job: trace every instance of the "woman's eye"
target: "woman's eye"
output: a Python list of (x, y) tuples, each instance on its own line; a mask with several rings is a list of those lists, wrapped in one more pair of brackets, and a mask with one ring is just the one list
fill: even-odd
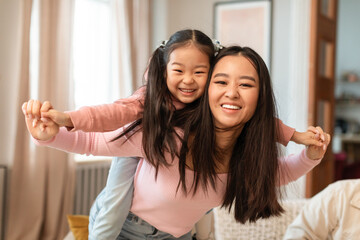
[(206, 72), (202, 71), (199, 71), (195, 72), (195, 74), (204, 74)]
[(252, 87), (252, 85), (251, 84), (243, 83), (239, 85), (242, 87)]
[(227, 83), (225, 81), (217, 80), (219, 81), (215, 81), (215, 84), (225, 85)]

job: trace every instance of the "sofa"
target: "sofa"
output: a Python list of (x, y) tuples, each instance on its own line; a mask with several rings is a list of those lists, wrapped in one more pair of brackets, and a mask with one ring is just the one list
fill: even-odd
[(277, 217), (272, 217), (268, 219), (261, 219), (253, 223), (240, 224), (235, 221), (233, 214), (228, 212), (228, 210), (222, 208), (218, 208), (214, 209), (214, 218), (215, 240), (238, 240), (242, 239), (246, 240), (277, 239), (282, 239), (288, 226), (299, 213), (304, 205), (310, 200), (307, 199), (298, 199), (294, 200), (285, 200), (281, 203), (285, 211), (281, 216)]

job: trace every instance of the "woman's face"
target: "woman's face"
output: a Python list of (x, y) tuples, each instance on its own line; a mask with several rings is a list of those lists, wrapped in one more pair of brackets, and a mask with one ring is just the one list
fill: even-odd
[(169, 90), (174, 97), (179, 101), (183, 103), (190, 103), (194, 101), (203, 95), (210, 67), (209, 61), (209, 57), (204, 53), (199, 50), (195, 45), (191, 44), (176, 49), (170, 54), (166, 72), (167, 72), (166, 76), (167, 84)]
[(238, 125), (242, 126), (251, 119), (256, 109), (259, 92), (259, 78), (257, 73), (251, 62), (246, 58), (240, 55), (236, 56), (227, 56), (222, 58), (215, 66), (212, 75), (208, 91), (209, 95), (209, 104), (213, 115), (215, 126), (221, 128), (226, 128), (233, 127)]

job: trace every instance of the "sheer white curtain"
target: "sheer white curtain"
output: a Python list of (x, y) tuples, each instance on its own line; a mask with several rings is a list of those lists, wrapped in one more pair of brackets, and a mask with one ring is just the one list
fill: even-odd
[[(24, 118), (20, 110), (21, 104), (31, 97), (41, 100), (50, 100), (54, 106), (60, 110), (67, 110), (73, 106), (72, 97), (72, 80), (71, 76), (72, 66), (71, 62), (73, 17), (75, 0), (21, 0), (22, 13), (20, 69), (17, 104), (19, 110), (16, 114), (16, 127), (15, 148), (11, 165), (11, 182), (9, 191), (7, 231), (6, 239), (14, 240), (55, 239), (63, 239), (68, 229), (66, 217), (72, 210), (75, 175), (75, 164), (66, 153), (52, 149), (37, 147), (31, 142), (24, 122)], [(118, 68), (119, 88), (123, 90), (122, 96), (130, 94), (132, 90), (142, 84), (142, 75), (145, 69), (149, 55), (149, 31), (150, 27), (149, 0), (110, 0), (115, 14), (113, 21), (116, 34), (111, 44), (118, 53), (115, 57), (114, 66)], [(38, 24), (38, 35), (30, 35), (31, 24)], [(39, 41), (38, 49), (31, 48), (30, 41)], [(36, 71), (30, 71), (30, 64), (32, 68)], [(39, 17), (35, 18), (37, 12)]]

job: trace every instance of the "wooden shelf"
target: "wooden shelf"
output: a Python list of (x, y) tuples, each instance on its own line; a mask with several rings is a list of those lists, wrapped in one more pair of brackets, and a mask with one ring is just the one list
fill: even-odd
[(350, 99), (345, 99), (339, 98), (335, 100), (336, 102), (336, 104), (343, 105), (359, 105), (360, 107), (360, 98)]

